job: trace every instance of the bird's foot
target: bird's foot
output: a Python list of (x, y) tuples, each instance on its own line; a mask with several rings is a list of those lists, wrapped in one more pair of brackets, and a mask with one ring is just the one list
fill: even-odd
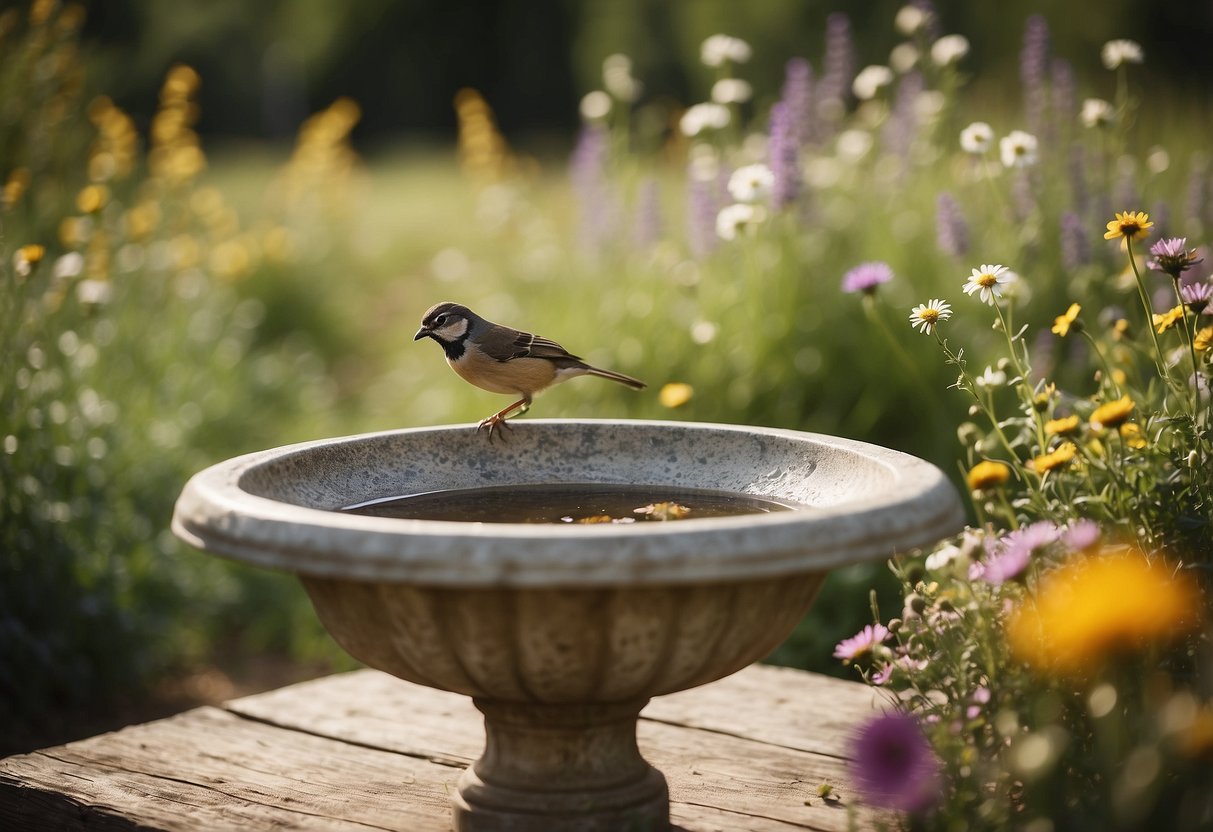
[(477, 432), (487, 428), (489, 441), (492, 442), (496, 431), (505, 442), (505, 436), (504, 429), (512, 430), (512, 426), (508, 424), (506, 416), (503, 413), (499, 412), (479, 422), (477, 426)]

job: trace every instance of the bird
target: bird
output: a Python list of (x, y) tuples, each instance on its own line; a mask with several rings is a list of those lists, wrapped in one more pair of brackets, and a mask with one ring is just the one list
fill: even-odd
[(638, 390), (647, 386), (644, 382), (630, 376), (590, 365), (551, 339), (491, 322), (459, 303), (441, 302), (426, 311), (413, 341), (429, 337), (441, 346), (452, 369), (467, 382), (490, 392), (517, 395), (519, 399), (478, 423), (477, 431), (487, 428), (490, 443), (497, 428), (509, 427), (506, 418), (516, 410), (527, 411), (536, 394), (553, 385), (581, 375), (591, 375), (605, 378)]

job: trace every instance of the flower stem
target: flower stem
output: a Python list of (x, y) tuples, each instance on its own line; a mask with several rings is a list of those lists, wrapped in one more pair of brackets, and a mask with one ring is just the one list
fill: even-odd
[(1111, 387), (1114, 395), (1118, 397), (1122, 394), (1120, 386), (1117, 382), (1107, 358), (1094, 338), (1085, 328), (1080, 329), (1080, 334), (1085, 338), (1102, 365), (1106, 380)]
[(1047, 450), (1045, 437), (1041, 417), (1033, 405), (1031, 387), (1027, 371), (1020, 361), (1013, 336), (1009, 329), (1010, 323), (1000, 306), (996, 302), (994, 306), (1001, 327), (1007, 340), (1012, 364), (1016, 374), (1021, 381), (1015, 386), (1028, 416), (1032, 419), (1038, 445), (1042, 453)]
[[(1193, 378), (1192, 393), (1192, 416), (1194, 421), (1198, 421), (1199, 407), (1199, 366), (1195, 349), (1193, 334), (1189, 324), (1188, 317), (1185, 311), (1180, 322), (1188, 348), (1189, 355), (1192, 363)], [(1181, 310), (1186, 310), (1185, 303), (1180, 288), (1178, 275), (1173, 275), (1173, 286), (1177, 300)]]
[(1180, 389), (1167, 369), (1165, 356), (1161, 348), (1154, 322), (1154, 314), (1151, 302), (1133, 252), (1132, 237), (1124, 236), (1128, 260), (1136, 280), (1140, 298), (1145, 314), (1146, 323), (1155, 349), (1157, 369), (1162, 380), (1170, 387), (1175, 390)]

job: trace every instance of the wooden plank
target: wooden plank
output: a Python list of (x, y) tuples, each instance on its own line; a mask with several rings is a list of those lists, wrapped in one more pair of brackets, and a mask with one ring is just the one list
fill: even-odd
[[(464, 765), (480, 754), (484, 739), (482, 719), (467, 697), (413, 685), (367, 669), (229, 702), (228, 711), (206, 708), (34, 754), (0, 760), (0, 829), (382, 829), (449, 830), (449, 796)], [(826, 803), (815, 796), (820, 782), (832, 782), (848, 802), (844, 736), (846, 720), (870, 713), (870, 695), (864, 686), (776, 668), (752, 668), (728, 680), (653, 701), (638, 727), (642, 753), (665, 773), (670, 786), (672, 821), (685, 832), (781, 832), (872, 828), (876, 818), (862, 812), (852, 819), (844, 803)]]
[(467, 696), (417, 685), (374, 670), (360, 670), (344, 673), (230, 701), (223, 706), (232, 713), (283, 727), (462, 767), (477, 759), (485, 743), (483, 718)]
[(246, 720), (215, 708), (201, 708), (167, 719), (43, 751), (0, 760), (0, 829), (58, 830), (147, 828), (183, 832), (205, 829), (392, 830), (413, 828), (422, 832), (447, 832), (450, 828), (449, 792), (461, 770), (416, 758), (351, 745)]
[[(709, 817), (718, 812), (729, 812), (735, 819), (723, 828), (764, 828), (761, 822), (777, 821), (803, 830), (848, 830), (847, 812), (838, 810), (841, 804), (827, 803), (815, 797), (818, 785), (826, 781), (838, 787), (843, 800), (850, 802), (846, 761), (839, 758), (762, 744), (724, 734), (689, 729), (650, 721), (642, 721), (637, 734), (642, 754), (667, 777), (672, 805), (705, 810), (705, 816), (687, 829), (712, 829)], [(866, 828), (862, 817), (857, 828)]]
[[(466, 764), (478, 756), (485, 740), (480, 716), (466, 696), (416, 685), (374, 670), (357, 670), (235, 700), (224, 705), (232, 712), (273, 723), (455, 764)], [(882, 699), (867, 685), (775, 666), (754, 665), (736, 674), (697, 688), (652, 699), (641, 718), (718, 732), (831, 756), (845, 756), (846, 743), (855, 726), (878, 711)], [(452, 721), (450, 733), (444, 736), (412, 731), (413, 723), (423, 724), (433, 720)]]
[(755, 665), (728, 677), (697, 688), (654, 698), (643, 712), (643, 718), (730, 734), (763, 742), (836, 757), (845, 757), (850, 739), (857, 726), (879, 712), (886, 704), (881, 695), (864, 684), (777, 666)]
[[(712, 828), (706, 817), (740, 813), (754, 815), (754, 823), (769, 821), (795, 828), (847, 829), (847, 814), (840, 803), (827, 803), (815, 797), (818, 785), (829, 781), (849, 800), (844, 752), (854, 723), (874, 713), (871, 690), (864, 685), (782, 668), (755, 666), (720, 682), (653, 700), (645, 710), (638, 731), (642, 754), (666, 774), (676, 815), (705, 828)], [(327, 736), (436, 760), (471, 762), (481, 753), (484, 738), (481, 718), (468, 697), (415, 685), (370, 669), (231, 701), (227, 706), (236, 713)], [(734, 817), (726, 829), (752, 828)]]

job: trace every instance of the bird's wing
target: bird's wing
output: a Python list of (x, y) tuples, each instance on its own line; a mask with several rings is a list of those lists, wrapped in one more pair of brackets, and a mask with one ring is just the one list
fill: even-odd
[(571, 360), (581, 362), (580, 358), (570, 353), (558, 343), (549, 339), (529, 333), (502, 327), (492, 334), (491, 343), (482, 344), (482, 348), (500, 361), (529, 357), (535, 358)]

